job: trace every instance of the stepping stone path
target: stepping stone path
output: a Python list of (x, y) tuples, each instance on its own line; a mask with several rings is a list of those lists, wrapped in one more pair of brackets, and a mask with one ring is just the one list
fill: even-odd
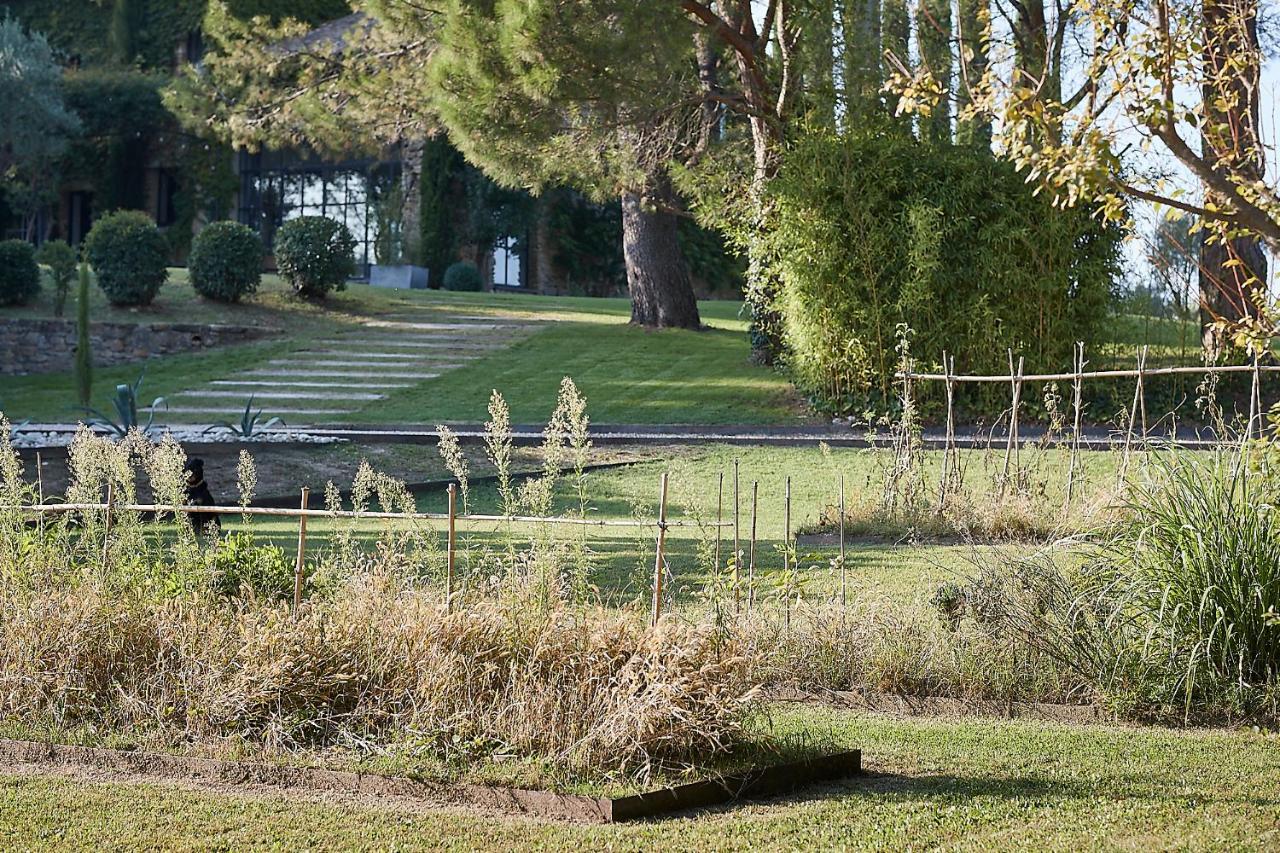
[(167, 414), (183, 416), (183, 420), (214, 420), (240, 415), (251, 394), (254, 398), (254, 409), (263, 409), (264, 417), (325, 416), (348, 415), (402, 390), (505, 348), (534, 332), (541, 322), (526, 320), (501, 320), (484, 317), (461, 317), (429, 322), (419, 315), (382, 317), (364, 322), (358, 330), (316, 339), (309, 346), (195, 388), (168, 395)]

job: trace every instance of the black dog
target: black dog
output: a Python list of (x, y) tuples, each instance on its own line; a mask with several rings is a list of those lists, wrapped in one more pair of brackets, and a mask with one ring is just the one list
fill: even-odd
[[(205, 481), (203, 461), (197, 457), (187, 460), (185, 469), (187, 476), (186, 495), (188, 506), (215, 506), (216, 502)], [(186, 518), (196, 532), (206, 532), (219, 533), (221, 529), (220, 517), (216, 514), (202, 513), (188, 513)]]

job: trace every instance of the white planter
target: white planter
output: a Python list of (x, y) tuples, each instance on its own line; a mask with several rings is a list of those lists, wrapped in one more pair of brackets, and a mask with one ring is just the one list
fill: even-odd
[(404, 289), (426, 289), (428, 285), (428, 269), (418, 266), (405, 264), (401, 265), (393, 265), (375, 264), (371, 266), (369, 282), (371, 286)]

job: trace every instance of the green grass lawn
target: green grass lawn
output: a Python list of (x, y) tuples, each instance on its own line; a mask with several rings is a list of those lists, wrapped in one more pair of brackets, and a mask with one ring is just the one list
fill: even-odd
[[(133, 322), (211, 322), (280, 328), (284, 335), (261, 342), (95, 370), (95, 407), (106, 407), (116, 384), (133, 381), (146, 369), (142, 403), (197, 386), (262, 361), (305, 349), (312, 338), (356, 329), (361, 320), (379, 316), (411, 316), (420, 320), (445, 320), (458, 315), (554, 321), (508, 349), (490, 353), (460, 369), (418, 383), (349, 415), (318, 418), (332, 423), (396, 423), (483, 422), (492, 388), (506, 395), (516, 423), (544, 421), (553, 409), (558, 386), (563, 376), (573, 376), (588, 397), (593, 418), (599, 423), (794, 423), (804, 414), (787, 380), (777, 371), (753, 365), (740, 302), (702, 302), (705, 331), (649, 331), (630, 326), (628, 300), (493, 293), (470, 294), (439, 291), (396, 291), (354, 284), (318, 305), (295, 299), (276, 275), (265, 276), (260, 291), (240, 304), (223, 306), (200, 299), (186, 282), (186, 270), (174, 270), (155, 303), (144, 310), (108, 306), (98, 288), (91, 289), (94, 321)], [(14, 420), (73, 421), (78, 417), (72, 372), (5, 378), (0, 404)], [(34, 305), (4, 311), (0, 316), (51, 317), (51, 298), (47, 287)], [(186, 416), (159, 414), (158, 423), (182, 422)]]
[(862, 748), (867, 777), (815, 787), (790, 796), (627, 825), (591, 826), (502, 817), (453, 809), (419, 809), (397, 801), (286, 798), (274, 792), (199, 791), (170, 785), (97, 782), (47, 776), (0, 775), (0, 846), (11, 849), (491, 849), (994, 849), (1275, 849), (1280, 840), (1280, 747), (1275, 735), (1241, 731), (1173, 731), (1153, 728), (1068, 725), (998, 720), (904, 719), (812, 707), (784, 706), (775, 709), (775, 725), (783, 732), (799, 727), (824, 732), (834, 746)]

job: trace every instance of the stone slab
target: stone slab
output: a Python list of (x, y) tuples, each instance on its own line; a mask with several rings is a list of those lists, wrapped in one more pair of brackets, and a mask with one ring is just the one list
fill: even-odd
[[(361, 372), (326, 370), (310, 370), (295, 368), (278, 368), (276, 369), (259, 369), (246, 372), (245, 376), (261, 376), (315, 378), (329, 377), (334, 378), (370, 378), (371, 374), (367, 372)], [(391, 378), (396, 379), (407, 379), (421, 381), (438, 377), (440, 373), (404, 373), (380, 371), (375, 375), (379, 379)]]
[[(256, 401), (277, 399), (300, 400), (335, 400), (370, 401), (386, 399), (386, 395), (368, 392), (343, 392), (339, 393), (307, 390), (292, 391), (282, 390), (261, 390), (252, 392)], [(169, 396), (173, 398), (230, 399), (247, 399), (250, 392), (219, 390), (193, 390), (179, 392)]]
[(215, 386), (230, 386), (251, 388), (305, 388), (328, 389), (352, 389), (359, 390), (366, 389), (389, 390), (409, 388), (413, 385), (409, 383), (332, 382), (313, 382), (290, 380), (243, 380), (227, 379), (225, 380), (212, 380), (209, 384)]

